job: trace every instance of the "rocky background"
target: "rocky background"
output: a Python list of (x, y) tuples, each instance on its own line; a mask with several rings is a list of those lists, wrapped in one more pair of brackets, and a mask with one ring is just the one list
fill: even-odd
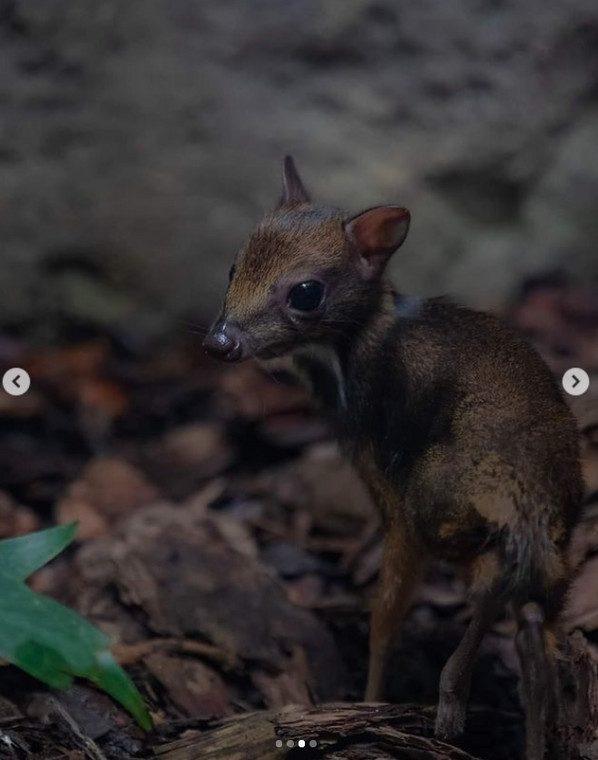
[(101, 329), (127, 326), (151, 335), (171, 329), (175, 318), (209, 319), (223, 288), (232, 256), (248, 230), (279, 194), (280, 157), (292, 151), (316, 198), (355, 210), (381, 201), (409, 205), (415, 217), (409, 242), (393, 265), (397, 280), (405, 290), (420, 293), (448, 292), (478, 306), (501, 309), (524, 277), (562, 267), (584, 282), (595, 276), (598, 208), (598, 6), (594, 0), (471, 0), (399, 2), (388, 0), (127, 0), (0, 0), (0, 324), (48, 341), (58, 337), (71, 321)]

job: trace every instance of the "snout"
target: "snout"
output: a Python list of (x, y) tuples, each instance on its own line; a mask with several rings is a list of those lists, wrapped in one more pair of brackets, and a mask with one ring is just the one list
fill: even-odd
[(243, 346), (239, 330), (231, 324), (226, 322), (217, 322), (213, 327), (204, 340), (203, 345), (208, 354), (219, 360), (230, 362), (240, 361), (243, 357)]

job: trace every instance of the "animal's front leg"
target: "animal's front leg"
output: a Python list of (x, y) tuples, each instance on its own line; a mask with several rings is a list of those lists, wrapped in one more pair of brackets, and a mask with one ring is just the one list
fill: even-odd
[(368, 679), (365, 697), (365, 701), (379, 701), (383, 700), (387, 665), (395, 637), (411, 604), (414, 590), (425, 570), (427, 563), (425, 554), (417, 544), (407, 536), (402, 526), (392, 524), (386, 533), (381, 570), (377, 592), (374, 600), (370, 622), (370, 646)]

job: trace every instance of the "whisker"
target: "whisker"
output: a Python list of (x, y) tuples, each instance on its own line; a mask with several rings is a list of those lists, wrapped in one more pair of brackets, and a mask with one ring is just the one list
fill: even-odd
[(197, 335), (204, 338), (207, 333), (205, 331), (201, 331), (190, 328), (184, 328), (184, 331), (189, 334)]
[(176, 320), (182, 328), (187, 332), (194, 334), (206, 336), (209, 330), (209, 327), (187, 320), (181, 319)]

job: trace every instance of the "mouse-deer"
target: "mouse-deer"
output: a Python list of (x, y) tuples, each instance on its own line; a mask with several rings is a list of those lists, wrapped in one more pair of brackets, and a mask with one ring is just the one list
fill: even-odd
[(448, 740), (463, 732), (475, 652), (495, 617), (509, 604), (516, 615), (526, 720), (528, 760), (542, 760), (545, 749), (545, 724), (551, 705), (551, 674), (558, 621), (570, 575), (565, 557), (572, 529), (578, 518), (582, 495), (577, 428), (551, 372), (536, 352), (515, 332), (493, 316), (462, 308), (443, 298), (422, 299), (405, 296), (393, 288), (386, 274), (387, 262), (404, 241), (410, 224), (410, 212), (397, 205), (379, 206), (356, 215), (311, 202), (290, 156), (284, 162), (282, 198), (276, 208), (264, 217), (237, 256), (220, 315), (205, 341), (206, 350), (226, 361), (293, 355), (298, 372), (307, 380), (316, 398), (337, 416), (339, 439), (371, 492), (382, 514), (384, 549), (378, 589), (371, 616), (370, 655), (366, 700), (381, 700), (389, 654), (416, 587), (431, 560), (439, 557), (462, 566), (468, 575), (473, 615), (463, 638), (441, 673), (436, 735)]

